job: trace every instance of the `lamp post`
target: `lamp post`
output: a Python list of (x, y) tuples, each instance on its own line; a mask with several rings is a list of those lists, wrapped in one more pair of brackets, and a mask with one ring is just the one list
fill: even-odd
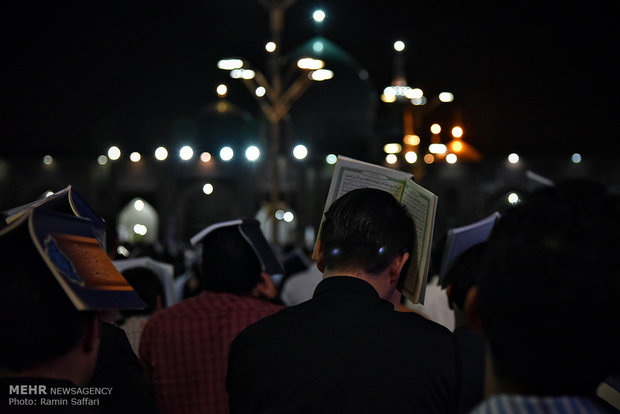
[(300, 98), (313, 81), (322, 81), (332, 78), (334, 73), (324, 68), (324, 62), (320, 60), (311, 58), (302, 58), (297, 61), (297, 66), (300, 70), (299, 76), (289, 85), (284, 85), (280, 71), (280, 49), (285, 10), (297, 0), (259, 0), (259, 3), (269, 11), (271, 40), (266, 44), (266, 50), (270, 55), (268, 72), (270, 79), (245, 60), (236, 58), (219, 60), (218, 68), (230, 71), (231, 77), (241, 79), (249, 90), (255, 97), (262, 112), (270, 125), (269, 134), (272, 182), (270, 200), (273, 243), (278, 244), (278, 221), (275, 216), (279, 202), (279, 187), (280, 177), (278, 165), (278, 156), (280, 148), (281, 121), (287, 116), (294, 102)]

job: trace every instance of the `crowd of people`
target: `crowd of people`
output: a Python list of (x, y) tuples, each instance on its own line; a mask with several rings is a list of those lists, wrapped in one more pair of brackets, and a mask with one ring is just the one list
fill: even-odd
[[(0, 228), (0, 323), (4, 330), (0, 345), (0, 381), (3, 391), (0, 412), (171, 413), (567, 413), (611, 413), (620, 410), (617, 384), (620, 371), (620, 341), (615, 322), (620, 312), (620, 271), (614, 260), (620, 223), (620, 197), (597, 183), (573, 180), (530, 193), (521, 203), (503, 212), (488, 240), (473, 246), (460, 255), (442, 280), (424, 306), (430, 309), (435, 301), (452, 319), (445, 324), (406, 302), (398, 290), (415, 254), (410, 250), (416, 237), (412, 215), (389, 194), (375, 189), (352, 190), (335, 201), (326, 212), (314, 259), (280, 282), (267, 274), (259, 251), (237, 225), (220, 226), (200, 240), (201, 251), (188, 271), (194, 275), (192, 289), (169, 289), (166, 279), (143, 267), (123, 270), (123, 275), (145, 303), (141, 310), (107, 306), (79, 311), (63, 283), (49, 269), (57, 266), (24, 229)], [(50, 393), (58, 389), (81, 400)], [(83, 269), (73, 266), (78, 281)], [(78, 403), (89, 397), (92, 404)]]

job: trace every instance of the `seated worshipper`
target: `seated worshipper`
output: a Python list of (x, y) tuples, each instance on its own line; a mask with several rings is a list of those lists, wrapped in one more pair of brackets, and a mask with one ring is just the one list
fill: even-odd
[(617, 319), (620, 314), (620, 274), (616, 259), (620, 223), (620, 199), (606, 192), (603, 187), (581, 181), (573, 181), (537, 191), (519, 205), (504, 214), (491, 235), (477, 287), (467, 296), (466, 311), (470, 320), (481, 328), (488, 344), (487, 374), (485, 388), (486, 399), (474, 409), (474, 413), (596, 413), (611, 412), (612, 407), (595, 398), (596, 388), (608, 375), (618, 371), (620, 342)]
[(454, 334), (457, 341), (462, 367), (462, 387), (459, 402), (458, 412), (462, 414), (469, 413), (474, 406), (482, 400), (483, 394), (485, 358), (485, 349), (483, 337), (480, 333), (468, 324), (464, 312), (464, 305), (466, 296), (471, 287), (476, 284), (481, 259), (486, 247), (486, 242), (482, 242), (471, 247), (456, 258), (450, 270), (446, 273), (443, 281), (444, 293), (448, 300), (450, 307), (454, 310), (455, 320)]
[(227, 382), (231, 413), (440, 413), (455, 412), (460, 380), (458, 356), (454, 337), (449, 330), (413, 312), (397, 312), (390, 301), (407, 267), (415, 237), (413, 220), (407, 211), (388, 193), (373, 189), (352, 190), (335, 201), (326, 213), (319, 239), (317, 263), (324, 275), (311, 300), (285, 309), (250, 326), (240, 333), (231, 346)]
[[(246, 326), (279, 310), (281, 306), (269, 302), (260, 296), (275, 297), (277, 293), (269, 276), (263, 271), (259, 257), (243, 232), (244, 224), (216, 226), (202, 238), (202, 253), (200, 281), (202, 293), (156, 312), (150, 317), (144, 329), (140, 343), (139, 354), (148, 376), (154, 384), (160, 413), (226, 413), (228, 407), (225, 386), (228, 352), (233, 338)], [(252, 221), (248, 225), (254, 225), (259, 232), (258, 222)]]
[[(101, 406), (115, 391), (104, 384), (96, 396), (82, 392), (77, 388), (88, 386), (95, 369), (100, 348), (100, 325), (97, 311), (122, 305), (139, 306), (143, 304), (114, 268), (104, 250), (100, 248), (89, 221), (71, 216), (33, 209), (0, 231), (0, 324), (3, 328), (0, 343), (0, 386), (3, 391), (0, 403), (0, 412), (46, 412), (48, 407), (53, 412), (100, 412)], [(118, 290), (100, 289), (93, 277), (114, 284)], [(62, 391), (54, 394), (50, 389)]]

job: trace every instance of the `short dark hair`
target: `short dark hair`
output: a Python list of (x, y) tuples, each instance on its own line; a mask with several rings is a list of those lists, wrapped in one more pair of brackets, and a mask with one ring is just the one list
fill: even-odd
[(121, 310), (122, 315), (127, 317), (134, 315), (150, 315), (158, 308), (158, 297), (162, 304), (165, 304), (166, 298), (163, 285), (160, 279), (154, 271), (145, 266), (136, 266), (138, 267), (129, 268), (123, 271), (122, 275), (146, 304), (146, 308), (137, 310), (131, 309), (125, 310)]
[(237, 226), (230, 226), (216, 229), (205, 237), (202, 241), (202, 255), (200, 280), (201, 288), (210, 291), (244, 294), (251, 292), (261, 279), (262, 266), (256, 253), (240, 232)]
[(415, 238), (415, 230), (412, 218), (404, 206), (400, 205), (394, 197), (385, 191), (374, 189), (358, 189), (349, 192), (335, 201), (326, 213), (320, 235), (322, 255), (326, 269), (360, 269), (369, 274), (377, 274), (386, 269), (394, 258), (408, 251), (413, 256), (412, 248)]
[(479, 284), (479, 308), (482, 326), (488, 339), (496, 377), (530, 394), (584, 394), (593, 392), (600, 381), (617, 368), (620, 345), (617, 333), (617, 318), (620, 313), (620, 276), (616, 259), (620, 211), (618, 198), (609, 194), (600, 185), (584, 182), (568, 182), (533, 193), (519, 206), (505, 213), (492, 233)]
[(63, 355), (75, 345), (84, 331), (88, 322), (97, 313), (90, 311), (78, 311), (65, 293), (31, 241), (26, 228), (22, 227), (0, 237), (0, 306), (0, 322), (3, 338), (0, 342), (0, 366), (9, 370), (18, 371), (34, 367)]

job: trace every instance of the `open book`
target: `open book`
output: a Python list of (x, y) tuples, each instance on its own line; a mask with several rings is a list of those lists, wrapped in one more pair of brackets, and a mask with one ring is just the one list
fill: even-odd
[(86, 202), (75, 190), (70, 184), (69, 186), (50, 195), (44, 196), (34, 201), (2, 212), (6, 224), (10, 224), (31, 209), (35, 207), (44, 208), (63, 213), (73, 215), (91, 220), (97, 239), (103, 248), (106, 248), (105, 222)]
[[(50, 270), (50, 277), (54, 277), (78, 310), (135, 309), (143, 308), (147, 306), (115, 267), (97, 240), (90, 220), (42, 208), (29, 208), (22, 211), (16, 219), (0, 230), (1, 243), (32, 243)], [(30, 260), (27, 256), (22, 260)], [(25, 251), (29, 247), (24, 245)]]
[(268, 274), (277, 286), (282, 281), (284, 274), (284, 270), (282, 266), (260, 228), (260, 223), (254, 219), (245, 218), (215, 223), (202, 230), (191, 238), (190, 242), (192, 246), (199, 244), (207, 235), (218, 228), (236, 226), (242, 236), (250, 245), (258, 257), (262, 266), (262, 270)]
[(417, 240), (412, 250), (412, 256), (407, 275), (400, 288), (404, 296), (414, 303), (423, 303), (430, 257), (432, 238), (438, 197), (415, 182), (412, 174), (352, 159), (344, 156), (339, 156), (334, 171), (324, 210), (325, 213), (334, 201), (348, 192), (360, 188), (373, 188), (382, 190), (391, 194), (408, 209), (414, 220)]
[(500, 217), (500, 213), (496, 212), (476, 222), (465, 226), (454, 228), (448, 230), (443, 254), (439, 272), (439, 282), (442, 286), (445, 277), (455, 260), (463, 253), (471, 247), (477, 244), (484, 242), (488, 239), (495, 224)]

